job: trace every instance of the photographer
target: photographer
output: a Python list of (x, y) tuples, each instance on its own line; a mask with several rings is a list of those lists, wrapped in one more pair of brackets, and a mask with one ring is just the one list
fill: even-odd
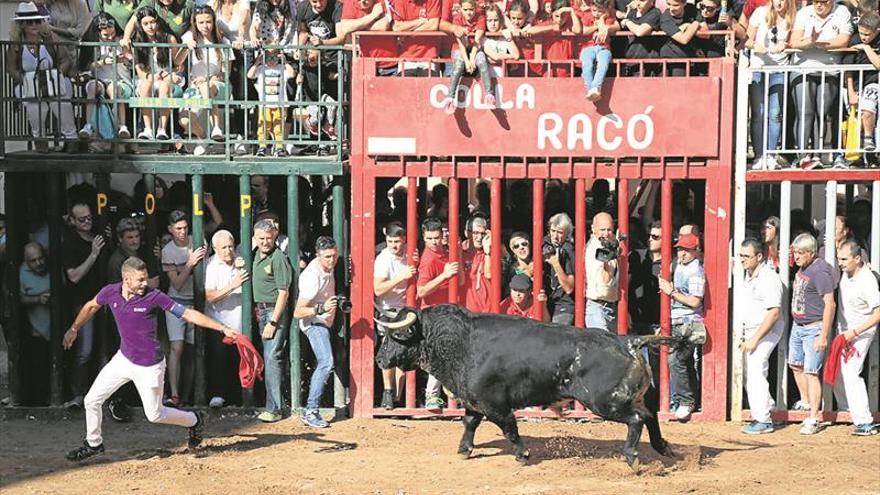
[(547, 280), (545, 284), (548, 295), (548, 305), (552, 313), (552, 322), (567, 325), (572, 325), (574, 321), (574, 301), (572, 296), (574, 288), (574, 248), (569, 239), (572, 229), (572, 221), (566, 213), (559, 213), (552, 216), (549, 220), (548, 236), (543, 239), (542, 256), (546, 265), (545, 272)]
[(616, 316), (617, 302), (619, 298), (619, 277), (618, 266), (619, 244), (614, 233), (614, 221), (608, 213), (600, 212), (594, 216), (592, 224), (592, 235), (586, 246), (585, 262), (586, 272), (586, 313), (585, 324), (587, 328), (599, 328), (613, 333), (616, 328)]
[(315, 243), (316, 258), (312, 260), (299, 276), (299, 294), (294, 311), (293, 316), (298, 319), (300, 328), (307, 336), (317, 361), (310, 383), (306, 407), (301, 421), (309, 427), (324, 428), (330, 426), (319, 414), (319, 401), (323, 393), (325, 384), (333, 368), (334, 363), (329, 330), (333, 324), (337, 307), (345, 303), (343, 310), (350, 310), (350, 302), (336, 295), (335, 288), (334, 269), (338, 259), (338, 250), (334, 239), (327, 236), (320, 236)]

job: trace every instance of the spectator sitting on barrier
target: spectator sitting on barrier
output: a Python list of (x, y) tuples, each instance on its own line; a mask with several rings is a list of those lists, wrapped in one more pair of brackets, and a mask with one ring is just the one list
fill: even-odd
[(878, 434), (877, 425), (874, 424), (864, 380), (861, 375), (865, 359), (868, 355), (880, 321), (880, 290), (877, 279), (863, 260), (863, 249), (853, 240), (848, 240), (838, 249), (837, 258), (842, 273), (839, 290), (840, 309), (837, 313), (838, 332), (855, 351), (847, 358), (843, 358), (840, 363), (839, 378), (835, 384), (834, 393), (842, 409), (848, 408), (854, 425), (852, 435), (865, 436)]
[[(251, 277), (245, 266), (244, 259), (236, 256), (234, 238), (228, 230), (218, 230), (212, 237), (212, 245), (215, 254), (207, 261), (205, 273), (205, 314), (224, 325), (234, 328), (240, 327), (242, 323), (242, 310), (241, 287)], [(223, 335), (209, 331), (206, 335), (208, 355), (208, 395), (210, 399), (209, 406), (215, 408), (224, 406), (239, 390), (236, 384), (237, 371), (235, 347), (223, 344)]]
[[(786, 72), (767, 73), (755, 70), (749, 88), (749, 99), (752, 116), (750, 120), (750, 135), (755, 157), (751, 168), (755, 170), (774, 170), (777, 165), (776, 157), (767, 153), (779, 149), (783, 132), (782, 117), (784, 84), (786, 79)], [(745, 46), (751, 49), (750, 67), (757, 70), (765, 65), (788, 65), (791, 57), (785, 51), (788, 43), (796, 12), (793, 0), (772, 0), (770, 5), (758, 7), (751, 16), (748, 26), (748, 39)], [(765, 131), (767, 136), (765, 142), (764, 135)]]
[(602, 98), (602, 87), (607, 72), (611, 63), (612, 55), (610, 47), (611, 36), (618, 31), (619, 27), (613, 13), (614, 9), (611, 0), (594, 0), (586, 10), (581, 11), (582, 33), (587, 37), (579, 56), (583, 68), (582, 76), (585, 88), (585, 95), (588, 100), (595, 102)]
[[(208, 4), (194, 8), (190, 30), (184, 33), (181, 42), (187, 46), (179, 50), (175, 56), (174, 65), (178, 67), (188, 66), (189, 86), (182, 96), (186, 98), (198, 98), (210, 100), (210, 110), (199, 108), (182, 109), (179, 121), (188, 138), (205, 139), (210, 125), (210, 139), (222, 143), (225, 139), (221, 116), (222, 106), (227, 100), (227, 76), (225, 72), (228, 65), (226, 51), (222, 48), (208, 48), (201, 45), (210, 45), (225, 44), (219, 32), (214, 11)], [(206, 152), (205, 144), (196, 144), (192, 153), (198, 157)]]
[(259, 97), (260, 104), (258, 108), (257, 133), (258, 147), (256, 153), (256, 157), (265, 157), (268, 151), (267, 140), (270, 134), (275, 143), (273, 147), (274, 155), (278, 157), (288, 156), (284, 143), (286, 135), (286, 105), (288, 100), (287, 89), (288, 80), (295, 78), (295, 71), (292, 65), (286, 62), (285, 57), (280, 49), (273, 48), (263, 50), (254, 63), (248, 70), (247, 77), (253, 80)]
[(29, 332), (28, 337), (21, 342), (23, 350), (21, 363), (25, 364), (27, 371), (28, 385), (24, 387), (24, 405), (35, 406), (47, 405), (49, 397), (49, 375), (51, 356), (50, 350), (51, 332), (49, 303), (51, 294), (49, 277), (46, 257), (42, 247), (38, 243), (30, 242), (24, 246), (24, 261), (19, 269), (20, 301), (26, 308)]
[[(698, 13), (696, 7), (681, 0), (667, 0), (667, 10), (662, 14), (660, 22), (660, 30), (668, 35), (660, 49), (660, 57), (677, 59), (686, 58), (692, 58), (696, 56), (695, 36), (701, 25), (697, 17)], [(684, 63), (669, 63), (667, 67), (667, 75), (679, 77), (685, 76), (687, 72)]]
[[(137, 93), (139, 97), (151, 97), (156, 96), (160, 98), (178, 97), (183, 94), (179, 86), (184, 82), (182, 77), (174, 71), (172, 65), (178, 48), (134, 47), (135, 72), (137, 76)], [(151, 7), (142, 7), (132, 19), (136, 24), (134, 41), (140, 43), (176, 43), (177, 39), (171, 34), (160, 20), (157, 11)], [(155, 133), (155, 140), (169, 140), (167, 128), (170, 112), (168, 108), (158, 109), (159, 119)], [(152, 110), (144, 109), (142, 116), (144, 128), (136, 137), (142, 140), (152, 140), (154, 135)]]
[[(389, 0), (392, 14), (392, 30), (396, 32), (415, 32), (438, 31), (441, 15), (441, 0)], [(425, 61), (437, 58), (440, 41), (434, 38), (416, 37), (405, 37), (401, 42), (400, 58), (403, 59), (402, 66), (405, 75), (412, 76), (439, 75), (439, 73), (431, 62)]]
[[(700, 242), (695, 234), (681, 234), (675, 246), (677, 250), (677, 260), (672, 281), (658, 277), (658, 282), (661, 292), (669, 296), (671, 305), (672, 334), (687, 336), (705, 334), (705, 327), (703, 323), (703, 302), (706, 278), (699, 254)], [(689, 343), (670, 350), (669, 357), (669, 370), (673, 393), (672, 403), (676, 403), (675, 418), (685, 422), (695, 410), (699, 367), (694, 357), (698, 355), (696, 345)]]
[(871, 65), (876, 69), (862, 72), (847, 72), (846, 76), (850, 106), (858, 105), (862, 131), (862, 148), (872, 156), (865, 156), (864, 163), (871, 165), (876, 165), (876, 155), (877, 143), (880, 139), (880, 129), (877, 125), (878, 103), (880, 99), (880, 83), (878, 83), (878, 70), (880, 70), (880, 15), (877, 11), (864, 13), (860, 18), (857, 29), (851, 39), (851, 46), (859, 51), (851, 57), (849, 63), (861, 65)]
[(338, 99), (338, 68), (335, 62), (329, 64), (326, 59), (329, 52), (310, 49), (306, 51), (305, 61), (297, 77), (297, 83), (301, 85), (303, 100), (314, 103), (306, 107), (308, 115), (305, 120), (305, 127), (311, 136), (315, 138), (321, 133), (331, 140), (337, 140), (336, 125), (338, 114), (335, 104)]
[[(390, 31), (391, 12), (386, 12), (386, 2), (375, 0), (350, 0), (344, 2), (341, 19), (336, 25), (337, 34), (349, 41), (353, 33), (360, 31)], [(364, 37), (359, 40), (361, 52), (364, 57), (379, 58), (396, 58), (398, 50), (396, 38), (389, 36), (375, 38)], [(392, 76), (397, 75), (397, 61), (386, 60), (376, 62), (378, 76)]]
[[(661, 11), (654, 6), (654, 0), (635, 0), (627, 4), (626, 17), (620, 21), (621, 29), (631, 32), (626, 50), (626, 58), (637, 59), (651, 59), (660, 57), (661, 38), (652, 35), (653, 32), (660, 30), (660, 23), (662, 15)], [(625, 67), (628, 75), (640, 75), (642, 71), (638, 65), (630, 65)], [(646, 67), (643, 75), (658, 75), (656, 67)]]
[[(375, 259), (374, 264), (373, 287), (376, 300), (375, 304), (380, 311), (398, 310), (406, 306), (406, 291), (410, 281), (417, 273), (416, 266), (408, 264), (405, 245), (406, 235), (405, 229), (398, 222), (392, 222), (384, 228), (385, 242), (385, 247)], [(393, 409), (395, 402), (400, 402), (403, 390), (403, 384), (404, 372), (398, 368), (382, 370), (383, 384), (383, 392), (380, 405), (386, 409)], [(386, 331), (382, 326), (377, 324), (377, 332), (383, 339)]]
[[(59, 123), (62, 136), (68, 140), (76, 140), (76, 130), (72, 105), (70, 99), (73, 94), (71, 82), (67, 77), (75, 68), (69, 51), (50, 30), (47, 21), (48, 15), (32, 2), (23, 2), (18, 5), (10, 30), (10, 43), (6, 55), (6, 70), (13, 82), (13, 97), (22, 100), (35, 148), (38, 152), (49, 152), (48, 143), (46, 139), (46, 131), (49, 108)], [(41, 101), (50, 98), (59, 97), (60, 101)]]
[[(84, 42), (102, 42), (102, 46), (81, 48), (79, 54), (79, 66), (81, 71), (89, 71), (94, 78), (85, 83), (86, 97), (95, 103), (86, 103), (86, 123), (79, 132), (79, 137), (83, 139), (93, 139), (99, 132), (104, 139), (112, 138), (114, 125), (111, 107), (115, 107), (118, 127), (116, 134), (120, 139), (129, 139), (131, 134), (126, 124), (126, 104), (122, 101), (108, 103), (104, 100), (117, 98), (123, 100), (130, 98), (133, 93), (131, 78), (131, 54), (118, 47), (119, 37), (118, 26), (111, 15), (103, 12), (97, 14), (84, 36)], [(112, 134), (103, 135), (108, 129)]]
[[(511, 280), (509, 285), (510, 289), (510, 295), (501, 302), (500, 310), (501, 314), (517, 316), (534, 319), (535, 317), (535, 302), (532, 295), (532, 280), (526, 274), (517, 274)], [(542, 308), (542, 321), (547, 322), (551, 321), (550, 313), (546, 303), (547, 299), (545, 292), (542, 289), (537, 298), (537, 303), (541, 304)]]
[(496, 36), (488, 36), (483, 38), (482, 49), (488, 60), (496, 78), (501, 77), (504, 72), (503, 68), (506, 60), (515, 60), (520, 58), (520, 51), (513, 39), (509, 29), (503, 29), (505, 20), (502, 12), (498, 6), (494, 4), (490, 4), (486, 6), (485, 14), (486, 16), (486, 32)]
[(822, 259), (817, 257), (817, 241), (812, 235), (804, 233), (797, 236), (792, 243), (792, 253), (795, 264), (799, 267), (792, 285), (791, 316), (793, 321), (789, 340), (789, 352), (788, 363), (793, 372), (800, 395), (800, 399), (794, 406), (794, 410), (810, 410), (809, 416), (804, 421), (799, 433), (809, 435), (820, 432), (819, 411), (821, 404), (822, 387), (819, 373), (822, 366), (835, 312), (834, 287), (832, 267)]
[[(820, 71), (810, 72), (806, 70), (799, 73), (794, 73), (789, 87), (797, 110), (794, 114), (795, 124), (793, 131), (796, 149), (816, 151), (804, 153), (793, 167), (808, 170), (819, 167), (821, 163), (818, 150), (824, 149), (825, 129), (819, 127), (830, 121), (832, 147), (837, 147), (839, 122), (842, 117), (838, 112), (839, 73), (835, 71)], [(848, 47), (852, 31), (848, 9), (829, 0), (814, 0), (812, 4), (802, 8), (797, 12), (791, 36), (790, 47), (801, 50), (794, 55), (795, 64), (808, 69), (830, 69), (841, 62), (842, 55), (829, 50)], [(842, 153), (834, 153), (833, 166), (846, 168), (847, 164)]]
[(743, 309), (742, 326), (742, 339), (738, 346), (744, 355), (745, 373), (745, 383), (751, 415), (754, 420), (740, 430), (747, 434), (761, 434), (773, 432), (774, 428), (770, 414), (775, 405), (767, 378), (770, 357), (784, 333), (784, 319), (781, 313), (783, 290), (782, 281), (771, 265), (766, 265), (761, 241), (754, 238), (747, 238), (740, 244), (739, 257), (744, 273), (744, 285), (739, 303)]
[(552, 322), (571, 326), (574, 322), (574, 301), (572, 295), (574, 291), (574, 247), (570, 240), (572, 229), (572, 223), (570, 217), (564, 213), (557, 213), (548, 220), (548, 234), (543, 240), (541, 254), (544, 264), (544, 272), (546, 280), (545, 286), (548, 293), (548, 305), (552, 313)]
[(453, 20), (454, 25), (465, 27), (464, 32), (461, 36), (456, 36), (452, 53), (453, 69), (448, 90), (448, 95), (444, 104), (444, 110), (447, 115), (454, 114), (459, 100), (458, 91), (461, 78), (465, 73), (472, 75), (478, 72), (484, 89), (484, 105), (494, 108), (496, 103), (492, 75), (486, 55), (482, 49), (482, 44), (486, 30), (486, 20), (485, 15), (477, 5), (477, 0), (461, 0), (459, 12), (454, 15)]

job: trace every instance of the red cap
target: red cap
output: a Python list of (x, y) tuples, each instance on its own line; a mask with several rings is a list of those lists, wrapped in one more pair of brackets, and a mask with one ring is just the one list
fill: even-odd
[(691, 233), (687, 233), (680, 236), (677, 243), (676, 242), (675, 247), (679, 248), (692, 249), (698, 249), (700, 244), (697, 236)]

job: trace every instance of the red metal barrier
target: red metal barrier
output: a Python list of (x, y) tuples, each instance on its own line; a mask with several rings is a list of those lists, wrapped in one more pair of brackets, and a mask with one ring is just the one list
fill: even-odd
[[(658, 179), (662, 181), (663, 275), (669, 279), (669, 263), (672, 258), (672, 181), (680, 178), (705, 180), (704, 236), (707, 295), (704, 304), (709, 341), (704, 348), (702, 411), (693, 417), (718, 420), (726, 418), (727, 369), (729, 212), (732, 187), (733, 63), (728, 59), (700, 60), (709, 67), (707, 77), (614, 78), (608, 81), (609, 97), (599, 108), (574, 96), (583, 92), (580, 79), (499, 78), (501, 108), (487, 109), (471, 101), (449, 117), (435, 103), (448, 81), (432, 77), (376, 77), (375, 59), (355, 57), (352, 78), (352, 134), (351, 165), (353, 196), (352, 235), (353, 299), (360, 302), (352, 311), (351, 371), (353, 415), (363, 417), (386, 415), (428, 416), (433, 414), (417, 407), (415, 380), (411, 373), (407, 378), (406, 406), (389, 412), (374, 407), (374, 334), (372, 328), (372, 276), (375, 240), (376, 204), (377, 178), (407, 178), (407, 249), (411, 260), (419, 235), (416, 198), (417, 180), (432, 177), (448, 178), (449, 195), (450, 261), (459, 260), (460, 232), (460, 180), (488, 179), (491, 187), (491, 308), (497, 311), (501, 293), (500, 260), (504, 222), (501, 199), (504, 179), (532, 180), (532, 254), (538, 261), (544, 232), (544, 191), (547, 178), (574, 182), (574, 212), (576, 325), (584, 325), (584, 247), (589, 235), (585, 227), (596, 212), (586, 210), (586, 180), (599, 178), (617, 180), (619, 232), (628, 235), (629, 179)], [(618, 334), (627, 333), (627, 261), (622, 256)], [(668, 409), (668, 375), (665, 348), (661, 355), (661, 395), (664, 411)], [(543, 288), (544, 266), (539, 261), (534, 264), (534, 298)], [(661, 331), (669, 334), (669, 298), (662, 296)], [(450, 282), (450, 298), (459, 301), (458, 276)], [(441, 415), (459, 415), (464, 412), (452, 403)], [(551, 416), (551, 412), (527, 410), (518, 415)], [(407, 301), (415, 305), (415, 289), (410, 286)], [(463, 84), (479, 93), (478, 85), (466, 80)], [(585, 416), (588, 411), (569, 411), (570, 416)], [(629, 241), (622, 242), (623, 253), (629, 253)], [(542, 318), (540, 304), (535, 316)]]

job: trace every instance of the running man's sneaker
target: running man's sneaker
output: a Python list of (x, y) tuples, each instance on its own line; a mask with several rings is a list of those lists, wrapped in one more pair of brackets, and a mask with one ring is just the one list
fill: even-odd
[(759, 434), (772, 433), (774, 430), (774, 426), (772, 422), (765, 423), (756, 421), (752, 421), (741, 429), (742, 433), (749, 434)]
[(93, 447), (84, 441), (82, 446), (70, 451), (66, 456), (67, 460), (75, 462), (81, 462), (87, 459), (104, 453), (105, 451), (103, 444)]
[(109, 401), (108, 408), (112, 418), (116, 421), (122, 423), (130, 422), (132, 418), (130, 412), (124, 402), (121, 398), (114, 398)]
[(317, 411), (306, 411), (301, 418), (302, 422), (307, 426), (315, 428), (325, 428), (329, 427), (329, 423), (324, 420), (318, 413)]
[(178, 396), (174, 395), (169, 397), (164, 400), (163, 405), (167, 407), (172, 407), (176, 408), (180, 406), (180, 401)]
[(282, 415), (279, 413), (275, 413), (267, 411), (264, 411), (258, 415), (257, 419), (263, 422), (270, 423), (279, 421), (282, 419)]
[(821, 430), (818, 420), (812, 418), (808, 418), (803, 421), (801, 429), (799, 430), (800, 434), (805, 435), (813, 435), (819, 433)]
[(196, 424), (188, 428), (188, 445), (191, 449), (200, 445), (203, 439), (203, 432), (206, 419), (205, 413), (201, 411), (195, 411), (196, 419)]
[(856, 424), (851, 434), (855, 436), (868, 436), (877, 435), (880, 431), (875, 424), (869, 423), (858, 425)]

